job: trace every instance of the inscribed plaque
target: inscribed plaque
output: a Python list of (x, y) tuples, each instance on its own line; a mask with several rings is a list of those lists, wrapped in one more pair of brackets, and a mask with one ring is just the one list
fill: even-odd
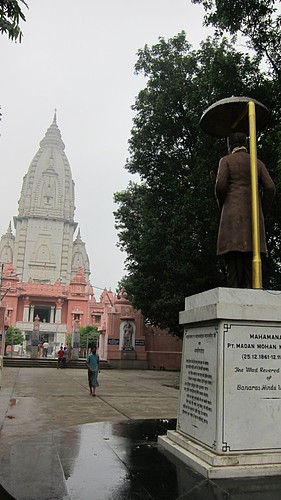
[(187, 436), (194, 438), (199, 442), (213, 448), (215, 447), (216, 433), (216, 384), (217, 362), (217, 325), (213, 325), (185, 329), (182, 362), (180, 392), (178, 419), (178, 431)]

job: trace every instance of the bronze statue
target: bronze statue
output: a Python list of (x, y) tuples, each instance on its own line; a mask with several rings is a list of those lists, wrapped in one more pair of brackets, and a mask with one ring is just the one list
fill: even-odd
[[(239, 132), (228, 135), (228, 146), (229, 154), (220, 160), (216, 181), (215, 194), (221, 213), (217, 244), (217, 254), (224, 256), (227, 274), (227, 283), (229, 287), (246, 288), (252, 288), (252, 222), (250, 156), (247, 150), (246, 141), (246, 134)], [(264, 218), (269, 209), (275, 194), (275, 186), (263, 162), (258, 159), (257, 164), (258, 185), (260, 189), (259, 206), (260, 253), (266, 254), (266, 244)]]

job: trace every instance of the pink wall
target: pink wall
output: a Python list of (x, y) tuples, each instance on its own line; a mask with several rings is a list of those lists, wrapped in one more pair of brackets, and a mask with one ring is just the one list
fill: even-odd
[(2, 290), (8, 290), (3, 300), (3, 304), (6, 308), (6, 326), (15, 326), (17, 321), (23, 321), (24, 302), (35, 304), (49, 304), (56, 305), (57, 309), (62, 304), (61, 315), (61, 323), (66, 324), (67, 334), (73, 331), (74, 314), (79, 314), (81, 326), (96, 324), (103, 337), (103, 359), (114, 360), (121, 360), (125, 352), (121, 344), (122, 340), (120, 334), (122, 321), (130, 321), (134, 326), (134, 333), (135, 343), (131, 357), (138, 361), (148, 361), (148, 368), (155, 369), (180, 370), (182, 341), (165, 331), (144, 324), (144, 319), (140, 311), (134, 309), (127, 297), (125, 290), (121, 290), (118, 297), (111, 291), (104, 290), (100, 298), (100, 302), (96, 302), (92, 287), (86, 283), (82, 269), (78, 269), (76, 274), (69, 285), (62, 285), (59, 281), (53, 284), (34, 283), (31, 279), (26, 283), (20, 283), (18, 277), (11, 277), (13, 270), (11, 265), (5, 266), (2, 282)]
[(181, 367), (182, 339), (171, 334), (167, 331), (159, 329), (156, 327), (146, 326), (146, 349), (149, 369), (162, 369), (180, 371)]

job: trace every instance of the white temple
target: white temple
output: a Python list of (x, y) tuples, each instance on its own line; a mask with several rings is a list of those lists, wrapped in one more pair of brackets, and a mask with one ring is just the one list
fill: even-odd
[(69, 163), (64, 151), (65, 147), (58, 127), (55, 113), (53, 121), (41, 142), (39, 150), (34, 157), (24, 178), (19, 201), (19, 208), (18, 215), (14, 217), (15, 233), (14, 237), (10, 223), (6, 234), (2, 236), (0, 243), (0, 263), (12, 262), (16, 273), (20, 276), (21, 281), (26, 282), (31, 278), (33, 282), (42, 283), (53, 283), (59, 280), (62, 284), (68, 284), (78, 268), (83, 267), (85, 279), (89, 281), (90, 269), (89, 260), (79, 229), (75, 238), (77, 224), (74, 220), (75, 203), (74, 184)]

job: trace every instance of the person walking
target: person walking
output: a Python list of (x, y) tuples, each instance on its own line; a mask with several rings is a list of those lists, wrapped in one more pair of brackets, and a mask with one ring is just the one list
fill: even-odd
[(96, 389), (99, 385), (98, 378), (98, 373), (100, 372), (99, 365), (99, 356), (96, 352), (96, 346), (92, 346), (90, 354), (87, 356), (86, 363), (88, 370), (88, 380), (90, 392), (90, 396), (91, 395), (95, 397), (96, 395)]

